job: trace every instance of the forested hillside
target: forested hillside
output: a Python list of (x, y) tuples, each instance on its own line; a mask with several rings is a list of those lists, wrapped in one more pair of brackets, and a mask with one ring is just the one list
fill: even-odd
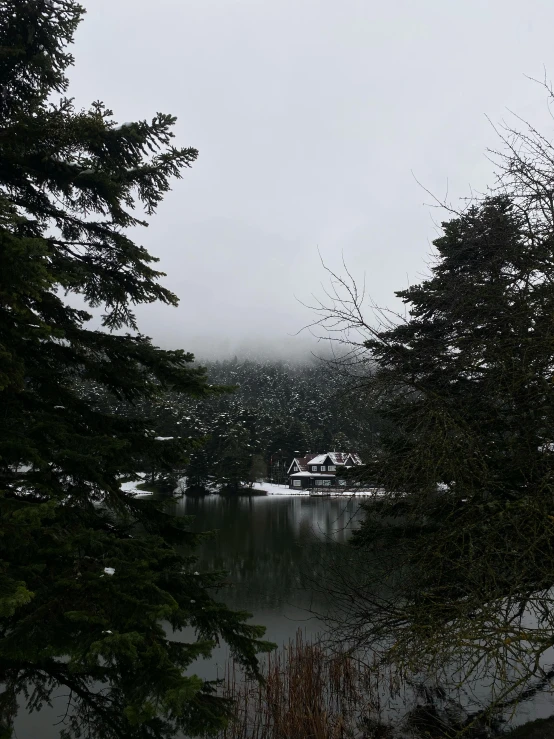
[(379, 424), (363, 392), (358, 391), (354, 382), (324, 362), (315, 360), (301, 363), (235, 359), (203, 363), (207, 368), (211, 384), (228, 387), (228, 392), (200, 399), (166, 394), (158, 402), (131, 406), (101, 396), (101, 403), (108, 403), (114, 413), (147, 416), (152, 419), (152, 433), (161, 437), (183, 437), (191, 439), (191, 451), (188, 460), (180, 470), (150, 470), (156, 478), (163, 478), (170, 486), (180, 474), (188, 476), (190, 486), (201, 487), (214, 483), (236, 490), (243, 483), (263, 478), (284, 483), (286, 468), (294, 454), (330, 450), (357, 450), (364, 456), (371, 447)]

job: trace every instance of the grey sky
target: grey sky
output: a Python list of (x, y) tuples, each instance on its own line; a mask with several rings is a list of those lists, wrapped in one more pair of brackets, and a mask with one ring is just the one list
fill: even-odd
[(180, 346), (204, 356), (235, 351), (260, 343), (274, 345), (284, 354), (304, 345), (305, 339), (289, 337), (311, 319), (294, 295), (307, 302), (325, 278), (316, 249), (332, 267), (337, 266), (342, 252), (353, 273), (364, 276), (376, 302), (392, 305), (394, 291), (421, 279), (436, 230), (431, 219), (441, 217), (423, 204), (430, 201), (411, 175), (442, 198), (448, 185), (451, 200), (486, 186), (492, 169), (483, 153), (497, 142), (485, 115), (498, 122), (510, 108), (549, 132), (552, 127), (543, 92), (523, 76), (543, 76), (543, 66), (554, 76), (553, 48), (554, 2), (546, 0), (256, 0), (84, 0), (88, 13), (77, 35), (71, 91), (80, 106), (102, 98), (120, 121), (149, 117), (159, 110), (177, 115), (177, 144), (199, 148), (199, 160), (174, 187), (147, 229), (136, 235), (161, 261), (166, 284), (181, 297), (179, 309), (150, 305), (139, 310), (140, 327), (163, 346)]

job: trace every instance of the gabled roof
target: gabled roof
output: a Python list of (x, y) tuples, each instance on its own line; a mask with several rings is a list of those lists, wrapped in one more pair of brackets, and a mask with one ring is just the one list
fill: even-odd
[(364, 464), (361, 459), (361, 458), (357, 453), (353, 452), (352, 452), (348, 454), (352, 460), (355, 465), (362, 465)]
[(345, 465), (349, 457), (354, 465), (361, 465), (363, 464), (358, 454), (350, 452), (328, 452), (323, 454), (309, 454), (303, 457), (293, 459), (287, 471), (288, 475), (296, 462), (300, 473), (308, 471), (308, 467), (313, 464), (323, 465), (328, 457), (335, 466)]
[(308, 454), (303, 457), (294, 458), (289, 467), (286, 474), (289, 474), (292, 467), (296, 463), (298, 467), (300, 472), (307, 471), (307, 466), (312, 459), (319, 455), (313, 454)]
[(313, 457), (310, 461), (310, 464), (314, 464), (323, 465), (328, 457), (334, 465), (345, 465), (349, 457), (354, 465), (361, 465), (362, 463), (361, 459), (358, 454), (349, 452), (328, 452)]

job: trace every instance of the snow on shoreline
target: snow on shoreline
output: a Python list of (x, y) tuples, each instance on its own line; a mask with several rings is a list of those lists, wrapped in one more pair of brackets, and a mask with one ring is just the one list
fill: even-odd
[[(314, 489), (291, 489), (285, 484), (279, 484), (267, 482), (257, 482), (252, 485), (251, 491), (255, 493), (267, 494), (269, 496), (300, 496), (309, 497), (310, 493), (314, 493)], [(323, 489), (316, 492), (319, 494), (313, 497), (371, 497), (379, 496), (383, 492), (376, 489), (362, 490), (326, 491)], [(152, 496), (151, 492), (138, 490), (136, 486), (141, 483), (141, 479), (138, 480), (122, 483), (120, 488), (125, 492), (131, 494), (135, 497)], [(182, 478), (178, 481), (178, 485), (173, 494), (179, 496), (184, 494), (186, 489), (186, 478)], [(211, 489), (209, 492), (214, 495), (219, 493), (218, 489)], [(140, 478), (144, 477), (144, 473), (138, 473)]]
[[(309, 496), (313, 489), (303, 489), (297, 490), (289, 488), (288, 485), (284, 485), (272, 483), (261, 482), (257, 482), (252, 485), (252, 490), (261, 492), (265, 491), (268, 495), (301, 496)], [(381, 495), (382, 491), (374, 489), (364, 490), (357, 490), (331, 491), (327, 492), (323, 489), (314, 497), (328, 497), (329, 495), (333, 497), (350, 497), (354, 496), (373, 497)]]
[(264, 482), (257, 482), (252, 485), (252, 491), (265, 492), (269, 495), (296, 495), (305, 496), (309, 495), (309, 489), (297, 490), (291, 489), (286, 485)]
[[(144, 481), (141, 479), (136, 480), (122, 483), (120, 485), (121, 490), (127, 493), (131, 494), (135, 497), (142, 497), (154, 495), (152, 492), (139, 490), (136, 486)], [(138, 474), (142, 477), (143, 473)]]
[[(375, 489), (361, 490), (327, 491), (323, 488), (315, 490), (306, 488), (302, 489), (291, 489), (285, 484), (279, 484), (267, 482), (254, 482), (251, 488), (252, 492), (274, 496), (300, 496), (309, 497), (311, 492), (318, 492), (314, 497), (379, 497), (384, 491)], [(145, 472), (138, 472), (134, 480), (120, 483), (120, 490), (134, 497), (144, 497), (153, 496), (152, 492), (138, 489), (137, 485), (141, 484), (146, 476)], [(180, 497), (186, 494), (187, 477), (183, 477), (178, 480), (177, 486), (173, 492), (173, 496)], [(208, 493), (214, 495), (219, 494), (219, 490), (215, 487), (208, 487)]]

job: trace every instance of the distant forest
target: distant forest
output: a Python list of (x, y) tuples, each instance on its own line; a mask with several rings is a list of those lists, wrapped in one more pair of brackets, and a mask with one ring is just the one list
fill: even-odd
[(308, 452), (339, 451), (356, 451), (364, 457), (369, 453), (379, 429), (379, 422), (359, 384), (324, 361), (314, 359), (303, 363), (283, 361), (242, 360), (236, 357), (230, 360), (202, 362), (211, 384), (229, 387), (228, 392), (206, 398), (192, 398), (170, 393), (160, 398), (158, 402), (131, 406), (100, 394), (96, 388), (87, 388), (103, 406), (108, 405), (113, 413), (151, 418), (152, 433), (164, 438), (171, 437), (190, 440), (184, 465), (180, 470), (149, 469), (153, 480), (164, 481), (167, 487), (174, 485), (177, 476), (187, 476), (189, 487), (200, 489), (215, 485), (236, 490), (246, 483), (264, 479), (284, 484), (286, 470), (293, 456)]

